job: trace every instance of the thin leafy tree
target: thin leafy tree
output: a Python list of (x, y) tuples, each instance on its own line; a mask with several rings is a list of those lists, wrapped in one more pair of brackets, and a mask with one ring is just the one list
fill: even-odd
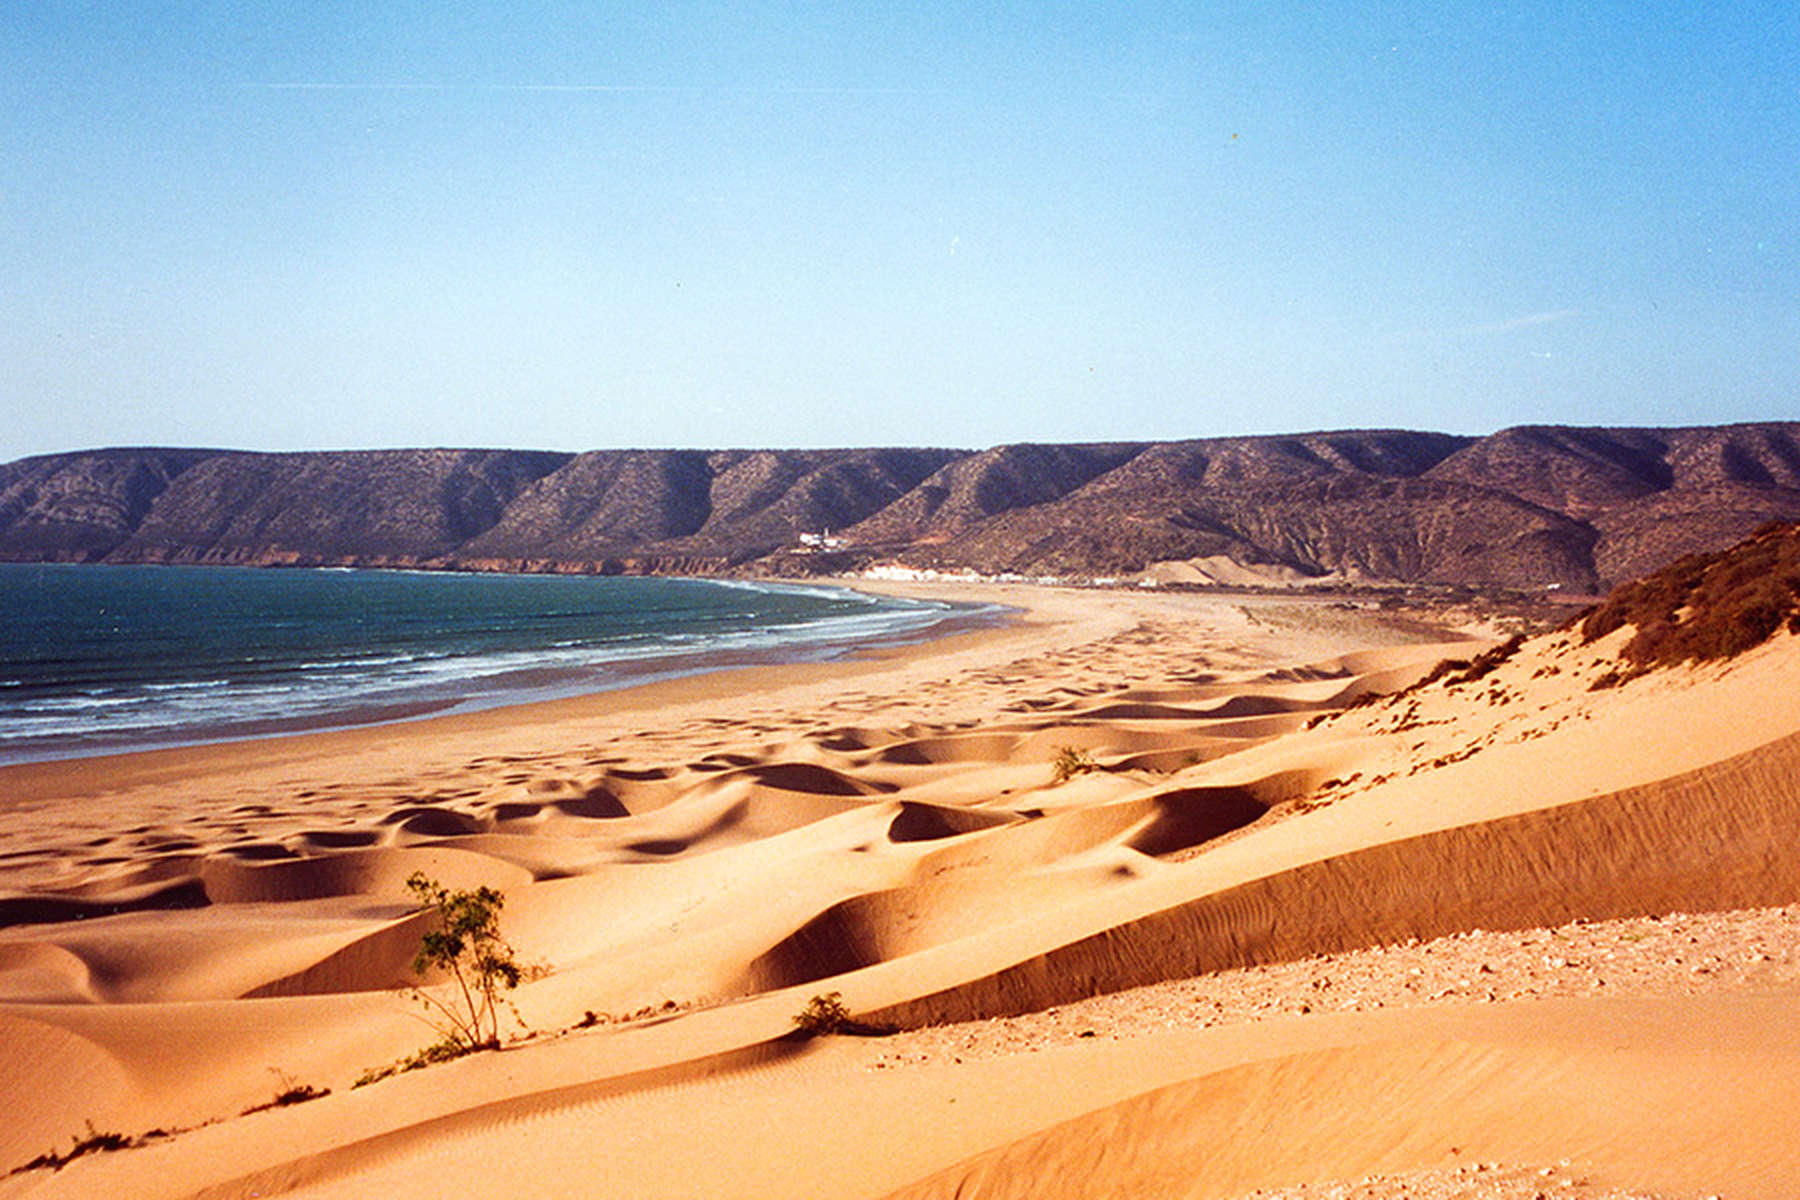
[(414, 992), (435, 1016), (448, 1041), (467, 1050), (499, 1047), (499, 991), (516, 988), (524, 973), (499, 930), (498, 918), (505, 896), (486, 885), (474, 890), (450, 890), (420, 871), (408, 877), (406, 886), (425, 909), (436, 913), (436, 927), (424, 933), (412, 967), (422, 977), (433, 967), (447, 975), (453, 985), (448, 999), (419, 988)]

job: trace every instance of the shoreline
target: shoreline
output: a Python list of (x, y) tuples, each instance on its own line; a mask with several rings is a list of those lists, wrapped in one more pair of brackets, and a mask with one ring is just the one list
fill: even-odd
[[(415, 749), (468, 737), (501, 738), (510, 730), (539, 731), (574, 723), (738, 699), (779, 687), (848, 679), (886, 671), (897, 662), (929, 661), (939, 654), (960, 655), (1007, 638), (1009, 630), (1033, 623), (1033, 612), (1010, 590), (1005, 600), (943, 594), (956, 589), (884, 584), (862, 590), (940, 601), (958, 606), (927, 628), (884, 636), (864, 643), (833, 643), (830, 656), (812, 657), (777, 650), (677, 656), (654, 663), (622, 664), (644, 668), (611, 688), (589, 688), (548, 698), (487, 704), (452, 701), (434, 709), (351, 724), (319, 724), (297, 717), (295, 727), (229, 736), (0, 763), (0, 797), (41, 797), (48, 788), (70, 796), (94, 795), (143, 782), (162, 782), (187, 774), (206, 777), (262, 766), (363, 756), (372, 748)], [(694, 663), (687, 669), (667, 665), (685, 659)], [(832, 580), (818, 586), (845, 587), (849, 582)]]
[[(641, 755), (647, 744), (687, 740), (673, 731), (712, 720), (744, 722), (748, 710), (770, 727), (786, 719), (803, 725), (821, 696), (851, 698), (891, 718), (927, 694), (951, 694), (957, 681), (1007, 662), (1031, 663), (1115, 638), (1159, 614), (1181, 615), (1218, 629), (1207, 640), (1222, 662), (1255, 660), (1273, 632), (1258, 625), (1254, 610), (1328, 609), (1324, 598), (1108, 591), (1029, 584), (878, 581), (865, 589), (873, 593), (993, 608), (1003, 618), (994, 624), (870, 646), (828, 661), (759, 661), (547, 700), (417, 716), (403, 720), (0, 765), (0, 813), (119, 795), (149, 795), (164, 807), (178, 806), (182, 794), (220, 786), (251, 796), (391, 786), (394, 781), (425, 776), (454, 778), (477, 760), (556, 760), (575, 746), (620, 745), (620, 753)], [(1399, 640), (1429, 642), (1432, 622), (1420, 618)], [(15, 841), (0, 828), (0, 863)], [(989, 706), (978, 703), (971, 713), (989, 718)], [(820, 586), (844, 586), (846, 581), (824, 580)], [(1453, 636), (1438, 625), (1438, 640)]]
[[(466, 684), (475, 688), (458, 695), (359, 700), (331, 710), (295, 716), (213, 720), (110, 734), (47, 736), (12, 749), (0, 744), (0, 773), (12, 767), (125, 756), (388, 726), (438, 718), (521, 708), (631, 690), (673, 680), (753, 668), (851, 660), (883, 648), (928, 642), (1006, 620), (1010, 609), (979, 602), (955, 601), (922, 591), (911, 594), (856, 586), (859, 580), (770, 580), (780, 587), (806, 587), (917, 599), (948, 606), (925, 625), (882, 631), (865, 638), (842, 635), (797, 638), (778, 645), (749, 649), (728, 646), (709, 650), (665, 652), (648, 657), (603, 659), (577, 667), (525, 666)], [(367, 689), (379, 697), (384, 689), (378, 682)]]

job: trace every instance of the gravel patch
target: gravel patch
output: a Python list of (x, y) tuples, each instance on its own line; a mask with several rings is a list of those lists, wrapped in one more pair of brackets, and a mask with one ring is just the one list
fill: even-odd
[(1622, 1189), (1596, 1184), (1566, 1164), (1538, 1167), (1496, 1163), (1479, 1163), (1452, 1167), (1370, 1176), (1358, 1181), (1311, 1184), (1253, 1191), (1241, 1200), (1471, 1200), (1674, 1200), (1664, 1194)]
[(1081, 1038), (1126, 1039), (1163, 1028), (1232, 1025), (1280, 1014), (1351, 1011), (1445, 1003), (1489, 1003), (1546, 997), (1606, 994), (1627, 997), (1682, 995), (1782, 987), (1800, 983), (1800, 904), (1779, 908), (1577, 922), (1557, 927), (1501, 932), (1477, 930), (1451, 936), (1154, 984), (1025, 1015), (908, 1031), (883, 1040), (875, 1068), (1030, 1052)]
[[(1458, 1003), (1491, 1003), (1557, 996), (1602, 995), (1651, 997), (1800, 986), (1800, 905), (1774, 908), (1569, 923), (1560, 927), (1500, 932), (1477, 930), (1442, 938), (1149, 985), (1031, 1014), (909, 1031), (884, 1039), (872, 1070), (1027, 1053), (1085, 1038), (1125, 1039), (1164, 1028), (1235, 1025), (1277, 1015)], [(1243, 1200), (1676, 1200), (1667, 1194), (1621, 1189), (1597, 1183), (1566, 1162), (1554, 1165), (1477, 1163), (1254, 1191)]]

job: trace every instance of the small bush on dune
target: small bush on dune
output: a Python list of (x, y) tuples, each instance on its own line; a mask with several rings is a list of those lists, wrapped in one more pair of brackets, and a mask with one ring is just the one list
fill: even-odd
[(420, 871), (408, 878), (406, 887), (435, 919), (423, 935), (411, 967), (422, 977), (434, 969), (448, 977), (448, 999), (420, 987), (412, 988), (413, 997), (428, 1011), (427, 1019), (442, 1036), (439, 1041), (398, 1062), (364, 1072), (352, 1086), (361, 1087), (395, 1075), (459, 1057), (481, 1049), (498, 1049), (502, 992), (516, 988), (525, 973), (498, 927), (505, 896), (491, 887), (452, 891)]
[(86, 1134), (74, 1135), (71, 1149), (65, 1153), (52, 1150), (39, 1155), (9, 1172), (15, 1174), (46, 1168), (57, 1171), (73, 1160), (95, 1153), (135, 1148), (144, 1144), (146, 1138), (130, 1136), (115, 1132), (97, 1130), (91, 1119), (86, 1122)]
[(1470, 660), (1459, 658), (1445, 658), (1436, 663), (1428, 673), (1414, 684), (1402, 690), (1398, 695), (1405, 696), (1424, 689), (1445, 678), (1468, 669), (1471, 665)]
[(422, 976), (434, 968), (448, 975), (453, 985), (448, 1001), (420, 988), (414, 994), (434, 1015), (434, 1021), (447, 1041), (471, 1049), (499, 1046), (500, 991), (516, 988), (524, 972), (499, 930), (498, 916), (505, 899), (499, 891), (485, 886), (472, 891), (451, 891), (421, 872), (414, 872), (405, 886), (435, 918), (435, 927), (424, 932), (412, 969)]
[(803, 1010), (792, 1019), (797, 1030), (810, 1036), (823, 1036), (841, 1032), (851, 1021), (851, 1015), (843, 1001), (841, 993), (835, 991), (811, 997)]
[(857, 1036), (885, 1036), (894, 1032), (890, 1027), (868, 1024), (855, 1019), (844, 1002), (840, 992), (833, 991), (811, 997), (804, 1009), (792, 1018), (796, 1032), (802, 1036), (815, 1037), (843, 1034)]
[(353, 1083), (353, 1089), (363, 1087), (390, 1077), (466, 1056), (476, 1048), (458, 1040), (446, 1038), (392, 1064), (367, 1070)]
[(1054, 785), (1060, 785), (1079, 775), (1097, 770), (1098, 765), (1088, 752), (1072, 746), (1064, 746), (1059, 748), (1052, 762)]
[(1450, 681), (1452, 685), (1468, 682), (1474, 682), (1486, 677), (1516, 655), (1526, 641), (1524, 635), (1516, 634), (1504, 642), (1480, 654)]
[(273, 1099), (243, 1110), (245, 1115), (293, 1105), (324, 1097), (330, 1094), (330, 1089), (301, 1083), (287, 1072), (271, 1067), (271, 1071), (277, 1077), (277, 1089)]

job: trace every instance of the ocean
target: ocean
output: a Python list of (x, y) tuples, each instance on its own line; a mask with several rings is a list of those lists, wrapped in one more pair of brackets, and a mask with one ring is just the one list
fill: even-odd
[(0, 764), (353, 725), (573, 695), (751, 661), (829, 659), (866, 645), (924, 637), (934, 626), (971, 615), (967, 607), (862, 594), (841, 588), (684, 579), (467, 574), (331, 569), (0, 564)]

